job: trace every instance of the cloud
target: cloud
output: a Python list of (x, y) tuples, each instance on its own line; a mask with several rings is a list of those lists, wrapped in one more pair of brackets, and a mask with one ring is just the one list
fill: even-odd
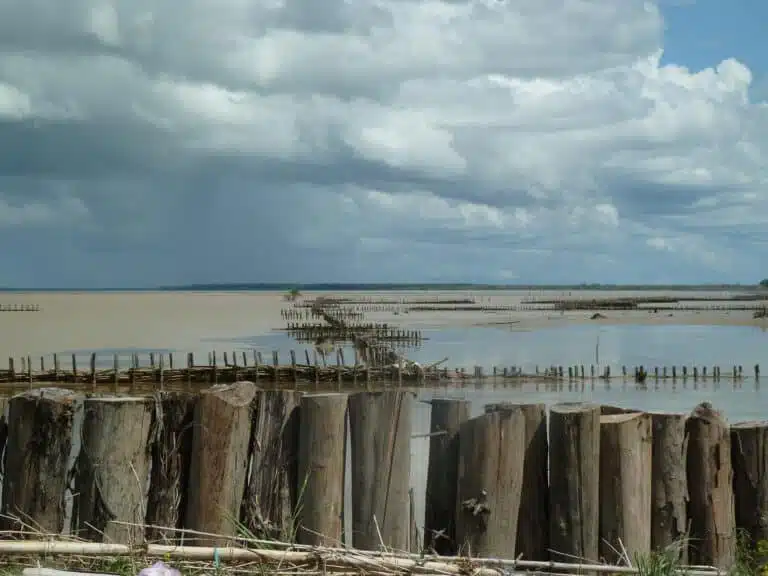
[[(507, 0), (327, 0), (320, 11), (304, 0), (190, 0), (181, 7), (143, 0), (10, 0), (0, 10), (0, 240), (24, 246), (0, 255), (0, 284), (150, 285), (224, 281), (382, 281), (435, 280), (548, 282), (615, 281), (753, 281), (765, 275), (754, 269), (768, 218), (768, 106), (752, 88), (752, 71), (733, 58), (698, 71), (663, 62), (664, 5), (642, 0), (542, 0), (522, 7)], [(24, 267), (43, 253), (50, 260), (45, 276)]]

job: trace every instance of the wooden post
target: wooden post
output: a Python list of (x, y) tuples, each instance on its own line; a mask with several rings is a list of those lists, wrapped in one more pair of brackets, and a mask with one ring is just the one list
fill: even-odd
[(291, 349), (290, 353), (291, 363), (291, 367), (292, 379), (294, 384), (294, 388), (298, 386), (298, 376), (295, 351)]
[(161, 391), (165, 390), (164, 389), (164, 359), (165, 357), (163, 353), (159, 353), (159, 367), (158, 372), (159, 386)]
[(765, 521), (768, 516), (768, 447), (768, 422), (747, 422), (731, 425), (732, 460), (734, 479), (736, 522), (737, 527), (746, 531), (751, 536), (752, 542), (756, 543), (762, 540), (768, 540), (768, 526)]
[(651, 550), (671, 550), (674, 546), (679, 554), (679, 558), (683, 565), (688, 565), (688, 547), (679, 545), (686, 537), (688, 525), (687, 503), (688, 491), (686, 471), (687, 449), (687, 438), (685, 432), (686, 414), (652, 413), (652, 477), (651, 500), (652, 504), (651, 519)]
[(27, 375), (28, 381), (30, 385), (30, 389), (33, 381), (33, 376), (31, 358), (28, 354), (27, 359)]
[(300, 393), (288, 390), (257, 391), (253, 404), (251, 434), (249, 451), (251, 455), (250, 474), (247, 480), (240, 518), (254, 538), (273, 539), (285, 542), (293, 541), (296, 528), (293, 524), (293, 512), (298, 504), (298, 497), (302, 487), (298, 485), (297, 475)]
[(54, 374), (54, 381), (58, 381), (59, 373), (60, 368), (58, 355), (55, 353), (53, 354)]
[(72, 354), (71, 357), (72, 362), (72, 366), (73, 382), (77, 382), (78, 375), (77, 366), (77, 359), (75, 354)]
[[(151, 465), (150, 487), (148, 495), (146, 522), (149, 526), (177, 527), (183, 515), (182, 500), (186, 493), (192, 444), (194, 410), (197, 396), (187, 393), (162, 392), (157, 395), (152, 413), (152, 428), (150, 449)], [(179, 533), (153, 528), (148, 528), (146, 536), (149, 541), (163, 541), (178, 542)]]
[(631, 560), (639, 554), (646, 555), (651, 551), (651, 473), (652, 453), (651, 420), (647, 414), (636, 412), (600, 416), (600, 443), (600, 556), (611, 564), (618, 564), (625, 550)]
[(97, 379), (96, 366), (96, 353), (92, 353), (90, 357), (90, 371), (92, 388), (95, 392)]
[(459, 456), (456, 535), (457, 544), (462, 553), (485, 557), (514, 556), (523, 480), (523, 467), (516, 464), (525, 458), (525, 417), (520, 409), (511, 406), (501, 410), (491, 411), (469, 420), (462, 425), (459, 432)]
[(723, 417), (706, 402), (696, 407), (687, 421), (686, 430), (689, 438), (687, 468), (689, 495), (690, 535), (692, 540), (690, 546), (690, 562), (700, 565), (712, 565), (722, 568), (730, 568), (735, 558), (735, 510), (732, 480), (731, 443), (729, 428)]
[[(523, 469), (523, 479), (520, 508), (517, 525), (518, 526), (515, 553), (529, 560), (549, 560), (549, 501), (548, 478), (548, 450), (546, 408), (545, 404), (512, 404), (513, 408), (521, 411), (525, 419), (525, 433)], [(485, 412), (506, 409), (509, 404), (486, 405)]]
[(459, 447), (458, 435), (459, 427), (469, 419), (471, 401), (458, 399), (432, 399), (431, 404), (430, 439), (425, 502), (425, 516), (424, 539), (426, 548), (433, 548), (440, 555), (455, 555), (457, 551), (456, 542), (456, 513)]
[(274, 382), (279, 382), (279, 358), (278, 351), (274, 350), (272, 354), (273, 356), (273, 371), (274, 369), (273, 376)]
[(410, 464), (411, 417), (413, 393), (393, 390), (384, 392), (360, 392), (349, 397), (349, 410), (351, 449), (351, 466), (353, 547), (365, 550), (378, 550), (381, 545), (404, 551), (408, 543), (408, 499)]
[(298, 523), (297, 539), (300, 544), (338, 546), (342, 539), (345, 461), (347, 405), (347, 394), (306, 394), (301, 397), (300, 408), (300, 433), (298, 467), (298, 491), (302, 493), (302, 500), (297, 508)]
[(192, 378), (192, 370), (194, 366), (194, 357), (192, 352), (187, 353), (187, 367), (186, 371), (187, 381), (187, 386), (191, 388)]
[(82, 444), (78, 461), (76, 488), (77, 522), (80, 535), (91, 540), (131, 544), (144, 542), (143, 528), (113, 524), (110, 520), (142, 524), (145, 519), (147, 484), (150, 467), (148, 445), (153, 405), (144, 397), (90, 397), (85, 400), (82, 434)]
[[(65, 493), (68, 486), (69, 460), (73, 437), (74, 409), (75, 393), (69, 390), (54, 388), (45, 388), (12, 397), (9, 401), (5, 472), (3, 484), (3, 511), (8, 518), (3, 522), (8, 528), (17, 530), (30, 524), (47, 533), (58, 534), (63, 530), (65, 514)], [(20, 518), (20, 525), (9, 518)]]
[(113, 379), (113, 388), (116, 392), (119, 382), (119, 359), (118, 354), (113, 354), (113, 372), (114, 370)]
[(340, 348), (336, 348), (336, 363), (337, 381), (337, 385), (340, 390), (342, 386), (342, 368), (341, 361)]
[(550, 407), (550, 448), (549, 459), (550, 481), (550, 546), (554, 560), (570, 561), (578, 557), (582, 562), (595, 563), (598, 559), (599, 523), (599, 466), (600, 444), (600, 408), (591, 404), (565, 403)]
[[(192, 452), (186, 514), (186, 525), (194, 530), (226, 536), (236, 534), (236, 527), (233, 522), (239, 515), (246, 478), (251, 418), (251, 405), (256, 393), (256, 387), (252, 382), (242, 381), (231, 384), (217, 385), (201, 393), (195, 407)], [(195, 541), (214, 546), (221, 546), (227, 539), (200, 537)]]
[(131, 357), (130, 383), (130, 390), (134, 389), (136, 382), (136, 373), (138, 369), (138, 354), (132, 354)]

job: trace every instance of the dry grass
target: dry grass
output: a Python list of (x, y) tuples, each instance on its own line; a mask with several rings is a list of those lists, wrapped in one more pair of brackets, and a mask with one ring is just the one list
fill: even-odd
[[(132, 576), (160, 559), (185, 575), (212, 574), (270, 574), (306, 576), (323, 574), (344, 575), (359, 574), (389, 576), (404, 574), (499, 576), (546, 574), (623, 574), (656, 575), (659, 571), (650, 571), (644, 566), (616, 566), (558, 562), (539, 562), (510, 559), (447, 557), (391, 551), (364, 551), (338, 547), (312, 547), (277, 541), (227, 536), (228, 546), (219, 548), (184, 546), (184, 539), (222, 536), (189, 530), (176, 530), (163, 526), (152, 527), (156, 533), (178, 533), (179, 544), (140, 543), (136, 545), (87, 542), (77, 538), (43, 533), (24, 525), (23, 530), (0, 532), (0, 575), (19, 575), (25, 567), (41, 567)], [(662, 575), (717, 576), (718, 572), (712, 568), (698, 567), (693, 568), (674, 565)], [(149, 526), (118, 522), (116, 523), (146, 530)]]

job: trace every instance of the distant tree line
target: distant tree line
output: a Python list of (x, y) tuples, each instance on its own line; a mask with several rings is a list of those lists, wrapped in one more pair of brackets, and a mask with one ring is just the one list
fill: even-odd
[(759, 286), (763, 288), (768, 288), (768, 279), (764, 279), (760, 281)]

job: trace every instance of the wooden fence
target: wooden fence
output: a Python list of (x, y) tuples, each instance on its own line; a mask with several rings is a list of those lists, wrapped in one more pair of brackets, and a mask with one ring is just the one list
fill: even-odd
[[(737, 528), (756, 540), (768, 538), (768, 471), (759, 464), (768, 460), (768, 423), (728, 424), (710, 405), (702, 404), (690, 414), (647, 414), (609, 406), (562, 404), (546, 409), (543, 404), (486, 406), (483, 414), (471, 419), (468, 400), (432, 400), (423, 540), (413, 512), (410, 482), (413, 394), (406, 391), (306, 394), (288, 390), (261, 391), (251, 381), (217, 386), (200, 394), (160, 393), (149, 397), (81, 396), (63, 388), (29, 392), (5, 400), (8, 415), (0, 429), (5, 457), (3, 499), (6, 529), (19, 529), (21, 522), (48, 533), (61, 533), (71, 521), (71, 531), (92, 540), (138, 544), (146, 540), (177, 539), (175, 527), (192, 529), (184, 543), (224, 546), (228, 537), (246, 529), (254, 537), (318, 545), (338, 545), (347, 531), (356, 549), (434, 550), (440, 554), (554, 560), (577, 557), (586, 561), (616, 561), (619, 549), (634, 555), (686, 541), (679, 549), (683, 561), (727, 567), (734, 561)], [(352, 489), (351, 525), (344, 524), (343, 505), (346, 488)], [(63, 501), (73, 497), (73, 518), (67, 520)], [(345, 484), (346, 449), (352, 462)], [(68, 463), (77, 451), (74, 473)]]
[[(760, 364), (750, 366), (734, 365), (729, 367), (676, 365), (670, 366), (617, 366), (592, 364), (536, 366), (493, 366), (489, 369), (480, 366), (448, 368), (443, 366), (447, 359), (423, 366), (370, 345), (363, 358), (357, 346), (353, 348), (351, 362), (347, 362), (344, 347), (339, 347), (326, 354), (313, 350), (289, 351), (290, 364), (281, 363), (279, 351), (272, 351), (271, 358), (265, 359), (260, 351), (209, 352), (205, 364), (198, 364), (193, 353), (133, 353), (126, 357), (120, 354), (88, 354), (86, 360), (79, 354), (12, 357), (8, 359), (8, 368), (0, 371), (0, 384), (35, 385), (58, 383), (91, 385), (94, 389), (105, 386), (150, 386), (162, 389), (165, 385), (180, 384), (198, 387), (247, 380), (270, 385), (300, 385), (334, 383), (338, 385), (403, 384), (423, 386), (438, 383), (464, 382), (469, 380), (503, 384), (540, 383), (571, 387), (597, 383), (633, 382), (641, 386), (653, 386), (728, 381), (738, 384), (751, 380), (757, 383), (760, 379)], [(178, 357), (185, 358), (180, 367)]]
[(34, 312), (42, 310), (39, 304), (0, 304), (0, 312)]

